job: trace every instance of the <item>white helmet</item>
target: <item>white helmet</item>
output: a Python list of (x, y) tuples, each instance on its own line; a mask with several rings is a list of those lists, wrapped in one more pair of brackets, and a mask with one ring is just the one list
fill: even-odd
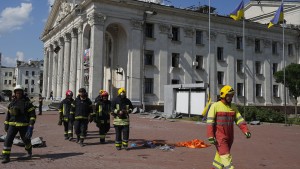
[(14, 89), (14, 93), (16, 90), (22, 90), (23, 91), (24, 90), (22, 86), (20, 85), (16, 85)]

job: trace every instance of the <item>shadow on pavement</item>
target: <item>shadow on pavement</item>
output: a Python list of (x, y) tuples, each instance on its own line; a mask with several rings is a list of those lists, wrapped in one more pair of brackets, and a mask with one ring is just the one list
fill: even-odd
[(33, 155), (33, 158), (36, 157), (44, 158), (48, 158), (52, 160), (54, 160), (64, 158), (75, 156), (82, 155), (85, 153), (56, 153), (54, 154), (49, 154), (37, 155)]

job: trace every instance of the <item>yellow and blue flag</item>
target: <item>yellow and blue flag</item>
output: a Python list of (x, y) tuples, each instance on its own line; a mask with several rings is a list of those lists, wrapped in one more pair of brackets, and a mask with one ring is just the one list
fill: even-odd
[(270, 22), (268, 26), (268, 28), (272, 27), (272, 26), (284, 21), (283, 5), (283, 2), (276, 12), (274, 16)]
[(231, 13), (230, 12), (230, 17), (234, 19), (235, 20), (239, 20), (243, 18), (244, 16), (244, 1), (242, 0), (241, 2), (235, 10)]

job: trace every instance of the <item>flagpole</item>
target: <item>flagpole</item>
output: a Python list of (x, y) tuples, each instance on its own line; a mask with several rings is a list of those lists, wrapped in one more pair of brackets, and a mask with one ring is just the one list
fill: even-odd
[(209, 0), (209, 28), (208, 33), (209, 31), (208, 35), (209, 33), (208, 37), (209, 35), (208, 39), (209, 43), (208, 41), (208, 60), (209, 64), (207, 65), (209, 66), (208, 70), (209, 68), (208, 72), (209, 72), (208, 76), (209, 92), (209, 96), (211, 97), (214, 98), (214, 96), (212, 97), (211, 94), (211, 86), (212, 88), (211, 83), (211, 66), (212, 68), (210, 61), (211, 63), (211, 57), (210, 59), (211, 51), (211, 33), (210, 29), (211, 25), (211, 0)]
[(246, 50), (245, 47), (245, 17), (243, 17), (243, 43), (242, 41), (243, 45), (243, 62), (244, 74), (244, 78), (243, 80), (244, 86), (243, 90), (244, 94), (244, 118), (246, 118), (246, 70), (245, 72), (246, 68), (245, 66), (246, 66), (245, 51)]
[[(287, 113), (286, 106), (287, 102), (286, 93), (286, 74), (285, 67), (286, 69), (285, 53), (285, 27), (284, 16), (283, 18), (283, 25), (282, 23), (283, 27), (282, 25), (283, 30), (282, 28), (283, 34), (283, 64), (284, 70), (283, 68), (284, 87), (283, 85), (284, 89), (284, 104), (285, 120), (285, 125), (287, 125)], [(284, 15), (284, 4), (283, 4), (284, 0), (282, 0), (282, 7), (283, 5), (282, 9), (283, 10), (282, 12)]]

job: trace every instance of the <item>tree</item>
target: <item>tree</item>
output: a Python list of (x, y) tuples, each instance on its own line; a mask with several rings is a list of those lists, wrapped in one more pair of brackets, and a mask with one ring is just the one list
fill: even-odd
[(300, 95), (300, 64), (297, 64), (293, 63), (287, 66), (284, 70), (279, 71), (277, 71), (274, 75), (274, 77), (277, 83), (281, 83), (284, 84), (284, 71), (285, 70), (285, 87), (287, 87), (290, 93), (294, 98), (296, 100), (295, 105), (295, 115), (297, 118), (297, 103), (298, 103), (297, 99)]

